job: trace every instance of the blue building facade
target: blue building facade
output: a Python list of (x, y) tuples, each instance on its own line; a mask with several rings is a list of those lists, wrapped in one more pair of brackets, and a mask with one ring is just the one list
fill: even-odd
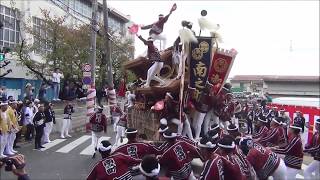
[[(7, 94), (8, 96), (12, 96), (17, 100), (23, 100), (23, 99), (25, 95), (25, 87), (27, 83), (30, 83), (34, 88), (34, 97), (37, 97), (42, 81), (40, 80), (33, 80), (21, 78), (0, 78), (0, 86), (5, 86), (6, 88)], [(51, 101), (53, 96), (53, 90), (54, 89), (51, 88), (47, 89), (46, 98), (47, 100)]]

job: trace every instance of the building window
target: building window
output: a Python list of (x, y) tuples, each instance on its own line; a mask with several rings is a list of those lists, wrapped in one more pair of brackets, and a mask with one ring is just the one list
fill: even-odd
[(14, 10), (11, 8), (1, 5), (0, 6), (0, 21), (3, 22), (3, 26), (4, 25), (2, 29), (0, 29), (0, 46), (8, 47), (13, 48), (15, 47), (15, 44), (20, 42), (20, 31), (19, 20), (16, 18), (19, 17), (19, 12)]
[(113, 31), (117, 32), (121, 34), (124, 34), (124, 31), (123, 30), (124, 24), (112, 17), (109, 17), (109, 22), (108, 20), (109, 25), (108, 23), (110, 29)]
[[(34, 34), (36, 34), (34, 37), (34, 44), (35, 48), (34, 52), (37, 54), (47, 54), (50, 52), (51, 52), (50, 42), (47, 41), (49, 38), (48, 32), (44, 29), (45, 25), (45, 21), (37, 17), (33, 17), (33, 28)], [(41, 37), (41, 39), (37, 37), (37, 36)]]
[(76, 15), (79, 15), (77, 14), (78, 13), (80, 13), (80, 14), (89, 18), (91, 18), (92, 14), (92, 9), (91, 5), (88, 1), (82, 0), (69, 0), (69, 7), (76, 11), (77, 12), (77, 13), (76, 13), (74, 12), (72, 11), (70, 12)]

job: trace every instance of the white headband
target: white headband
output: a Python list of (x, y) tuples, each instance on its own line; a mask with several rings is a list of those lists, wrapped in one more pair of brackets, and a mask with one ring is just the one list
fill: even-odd
[(279, 122), (274, 118), (271, 120), (275, 122), (280, 125), (281, 125), (281, 122)]
[(320, 121), (315, 120), (317, 121), (315, 121), (316, 124), (320, 124)]
[(215, 134), (215, 135), (210, 138), (215, 139), (219, 137), (218, 133)]
[(267, 120), (264, 120), (258, 117), (258, 120), (262, 122), (267, 123)]
[(231, 128), (227, 127), (227, 130), (230, 131), (238, 130), (238, 128), (239, 127), (235, 126), (235, 129), (229, 129)]
[(145, 175), (149, 177), (157, 176), (159, 174), (160, 170), (160, 165), (158, 162), (158, 166), (155, 170), (154, 168), (150, 173), (145, 172), (142, 167), (140, 163), (139, 167), (140, 171)]
[(163, 119), (160, 119), (160, 124), (165, 125), (167, 125), (167, 120), (165, 118), (161, 118)]
[(210, 130), (214, 130), (219, 128), (219, 125), (215, 126), (217, 127), (211, 128), (210, 126)]
[(128, 132), (126, 128), (125, 133), (128, 134), (133, 134), (139, 132), (137, 130), (129, 132)]
[(208, 148), (212, 148), (216, 147), (216, 144), (214, 144), (210, 141), (209, 141), (205, 144), (203, 144), (199, 143), (198, 145), (199, 147)]
[(169, 129), (168, 125), (167, 127), (163, 129), (159, 128), (158, 132), (162, 133), (163, 132), (164, 132)]
[[(239, 142), (239, 145), (241, 145), (244, 140), (248, 139), (249, 141), (247, 141), (247, 144), (248, 147), (252, 147), (252, 139), (246, 137), (242, 137)], [(251, 144), (248, 143), (250, 140), (251, 142)]]
[(218, 143), (218, 146), (224, 148), (229, 148), (227, 149), (234, 148), (235, 148), (235, 144), (233, 141), (231, 145), (225, 145)]
[(9, 101), (8, 104), (15, 104), (19, 103), (15, 100), (11, 101)]
[(177, 133), (172, 133), (171, 136), (169, 136), (165, 134), (163, 134), (163, 137), (166, 138), (176, 138), (177, 137)]
[(300, 129), (298, 130), (302, 131), (302, 128), (297, 126), (290, 126), (290, 128), (296, 129)]
[(169, 93), (167, 91), (166, 95), (170, 97), (172, 100), (173, 98), (173, 96)]
[(241, 137), (239, 143), (240, 146), (243, 141), (244, 139), (245, 141), (245, 137)]
[(101, 143), (98, 145), (98, 148), (100, 151), (105, 152), (111, 150), (112, 146), (110, 144), (108, 147), (104, 147)]

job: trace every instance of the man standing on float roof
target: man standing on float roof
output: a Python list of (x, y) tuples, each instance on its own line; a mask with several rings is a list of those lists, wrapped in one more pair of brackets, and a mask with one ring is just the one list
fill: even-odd
[(163, 41), (161, 50), (165, 49), (166, 45), (166, 37), (162, 34), (161, 34), (163, 31), (164, 25), (167, 21), (169, 17), (172, 13), (172, 12), (176, 10), (177, 7), (176, 4), (174, 4), (171, 9), (168, 15), (164, 16), (163, 14), (159, 14), (159, 20), (154, 23), (149, 25), (143, 26), (140, 28), (143, 30), (150, 29), (149, 34), (149, 36), (156, 40), (161, 40)]

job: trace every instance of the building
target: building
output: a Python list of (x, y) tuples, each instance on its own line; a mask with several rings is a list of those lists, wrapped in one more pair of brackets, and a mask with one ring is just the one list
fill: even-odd
[(237, 75), (229, 79), (233, 87), (238, 91), (243, 91), (254, 92), (262, 94), (268, 92), (273, 98), (278, 97), (320, 97), (320, 81), (319, 76), (284, 76), (262, 75)]
[[(15, 48), (16, 44), (21, 42), (21, 39), (26, 39), (28, 43), (36, 43), (35, 39), (32, 35), (27, 33), (25, 29), (26, 26), (37, 28), (41, 22), (42, 14), (41, 9), (49, 10), (52, 15), (61, 16), (67, 16), (66, 21), (67, 25), (91, 24), (92, 8), (91, 0), (25, 0), (21, 1), (9, 0), (2, 0), (0, 3), (0, 21), (3, 22), (4, 26), (0, 31), (0, 48), (4, 47)], [(6, 57), (6, 59), (10, 59), (10, 64), (5, 68), (0, 69), (0, 74), (1, 74), (8, 69), (14, 70), (4, 78), (0, 79), (0, 86), (6, 86), (8, 90), (8, 95), (12, 95), (16, 98), (21, 98), (24, 93), (24, 86), (28, 82), (38, 88), (40, 85), (41, 81), (36, 79), (32, 74), (30, 74), (26, 68), (19, 65), (15, 59), (18, 57), (10, 56), (10, 52)], [(134, 41), (134, 36), (130, 35), (127, 30), (127, 27), (131, 25), (130, 16), (126, 15), (111, 7), (108, 7), (109, 11), (109, 28), (117, 33), (115, 34), (124, 38), (122, 39), (128, 38)], [(32, 59), (39, 62), (44, 62), (43, 59), (36, 50), (29, 54)], [(98, 12), (97, 14), (99, 22), (103, 23), (102, 3), (98, 3)], [(42, 47), (46, 50), (50, 50), (50, 47), (43, 45)], [(132, 58), (134, 53), (132, 52)]]

